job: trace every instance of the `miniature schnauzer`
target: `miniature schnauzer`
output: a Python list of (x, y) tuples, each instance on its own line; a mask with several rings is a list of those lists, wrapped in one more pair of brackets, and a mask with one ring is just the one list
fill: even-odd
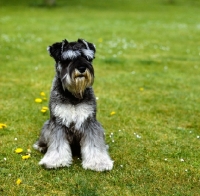
[(113, 166), (113, 163), (107, 151), (107, 147), (104, 140), (104, 130), (101, 125), (96, 119), (96, 99), (92, 87), (94, 80), (94, 70), (92, 64), (96, 50), (94, 45), (82, 39), (78, 39), (77, 42), (69, 42), (65, 40), (55, 43), (47, 48), (51, 57), (53, 57), (56, 63), (55, 66), (56, 74), (52, 86), (49, 105), (50, 111), (50, 119), (44, 123), (39, 139), (33, 146), (36, 149), (45, 154), (39, 163), (41, 165), (47, 168), (69, 167), (72, 162), (72, 155), (79, 150), (81, 154), (83, 168), (98, 171), (112, 170)]

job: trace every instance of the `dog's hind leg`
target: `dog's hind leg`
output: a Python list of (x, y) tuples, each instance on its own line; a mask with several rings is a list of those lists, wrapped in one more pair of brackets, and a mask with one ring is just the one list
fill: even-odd
[(50, 133), (48, 129), (49, 129), (49, 120), (47, 120), (44, 124), (39, 138), (33, 146), (33, 148), (43, 153), (45, 153), (47, 150), (47, 144), (49, 133)]
[(100, 124), (96, 121), (94, 121), (89, 123), (87, 127), (85, 127), (84, 135), (81, 141), (81, 145), (82, 163), (84, 169), (89, 169), (97, 171), (101, 171), (110, 170), (113, 168), (113, 162), (110, 157), (107, 151), (107, 148), (104, 139), (104, 131)]

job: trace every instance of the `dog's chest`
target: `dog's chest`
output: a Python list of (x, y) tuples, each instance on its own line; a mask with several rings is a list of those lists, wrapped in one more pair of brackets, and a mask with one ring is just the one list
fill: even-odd
[(73, 123), (75, 125), (75, 129), (79, 130), (81, 126), (88, 117), (92, 117), (94, 113), (94, 109), (91, 105), (85, 104), (71, 105), (73, 104), (58, 104), (60, 105), (56, 105), (53, 112), (56, 117), (61, 118), (59, 119), (63, 122), (61, 123), (67, 127), (71, 127), (69, 126)]

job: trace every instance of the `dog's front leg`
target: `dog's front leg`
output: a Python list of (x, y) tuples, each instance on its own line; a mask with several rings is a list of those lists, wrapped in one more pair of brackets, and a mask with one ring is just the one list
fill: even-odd
[(55, 168), (69, 166), (72, 162), (72, 154), (70, 146), (66, 138), (66, 136), (64, 130), (60, 127), (56, 130), (52, 130), (51, 134), (49, 136), (49, 140), (47, 146), (48, 146), (46, 154), (44, 156), (39, 163), (41, 165), (42, 165), (47, 168)]
[(81, 141), (82, 164), (84, 169), (89, 169), (97, 171), (101, 171), (110, 170), (113, 168), (113, 162), (110, 157), (107, 151), (107, 148), (105, 144), (104, 137), (104, 131), (100, 124), (95, 120), (95, 121), (89, 123), (89, 125), (85, 128), (84, 133), (84, 135)]

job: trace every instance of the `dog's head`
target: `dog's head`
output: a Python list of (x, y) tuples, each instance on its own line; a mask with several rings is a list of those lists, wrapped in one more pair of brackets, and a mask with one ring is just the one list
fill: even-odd
[(81, 99), (83, 96), (85, 89), (91, 86), (92, 86), (94, 79), (94, 70), (92, 65), (92, 61), (95, 57), (95, 51), (96, 53), (95, 47), (92, 43), (86, 42), (86, 41), (82, 39), (78, 39), (78, 41), (76, 42), (68, 42), (66, 39), (61, 42), (54, 43), (53, 45), (48, 47), (47, 49), (49, 52), (50, 56), (51, 56), (55, 59), (56, 63), (56, 72), (62, 83), (63, 89), (66, 90), (70, 91), (75, 97)]

